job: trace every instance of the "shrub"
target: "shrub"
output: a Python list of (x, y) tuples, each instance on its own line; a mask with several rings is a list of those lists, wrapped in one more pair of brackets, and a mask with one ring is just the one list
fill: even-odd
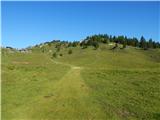
[(57, 53), (56, 52), (52, 54), (52, 57), (55, 58), (57, 57)]
[(58, 47), (57, 50), (58, 53), (60, 51), (60, 47)]
[(63, 54), (61, 53), (58, 55), (63, 56)]
[(72, 50), (70, 49), (68, 52), (68, 54), (72, 54)]
[(123, 43), (123, 49), (126, 48), (127, 42), (125, 40)]
[(15, 66), (11, 65), (13, 66), (8, 66), (9, 71), (10, 70), (14, 70), (15, 68)]
[(42, 48), (42, 52), (44, 53), (45, 52), (45, 48), (43, 46)]
[(94, 41), (93, 43), (92, 41), (92, 44), (96, 50), (97, 48), (98, 50), (99, 46), (98, 42)]
[(59, 43), (57, 44), (56, 44), (55, 48), (57, 48), (57, 52), (59, 52), (61, 48), (61, 44)]

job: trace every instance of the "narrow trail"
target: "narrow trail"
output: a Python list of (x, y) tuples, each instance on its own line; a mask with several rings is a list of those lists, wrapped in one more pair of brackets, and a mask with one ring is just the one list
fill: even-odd
[(58, 64), (66, 66), (71, 67), (71, 69), (82, 69), (82, 67), (77, 66), (65, 63), (61, 62), (59, 62), (54, 60), (52, 61), (56, 64)]
[(70, 66), (71, 68), (58, 82), (54, 84), (53, 88), (54, 94), (54, 101), (52, 101), (52, 104), (54, 104), (54, 110), (52, 113), (52, 114), (54, 117), (54, 119), (65, 120), (77, 120), (81, 119), (82, 120), (86, 120), (99, 119), (98, 116), (103, 116), (103, 114), (99, 108), (95, 103), (93, 106), (93, 100), (90, 98), (89, 93), (90, 90), (89, 89), (83, 80), (81, 76), (81, 67), (75, 66), (68, 64), (63, 63), (55, 61), (54, 62), (54, 63), (63, 65)]

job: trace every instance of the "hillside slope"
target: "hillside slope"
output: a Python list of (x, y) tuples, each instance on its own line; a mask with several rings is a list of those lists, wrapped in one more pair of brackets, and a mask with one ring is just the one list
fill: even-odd
[[(117, 119), (115, 120), (134, 119), (160, 119), (160, 86), (159, 88), (160, 80), (160, 50), (158, 49), (144, 51), (133, 47), (129, 47), (125, 49), (120, 49), (110, 50), (111, 46), (102, 44), (96, 51), (91, 47), (82, 50), (79, 46), (67, 48), (63, 47), (60, 51), (56, 52), (58, 56), (56, 58), (52, 58), (52, 54), (56, 51), (54, 44), (50, 46), (45, 46), (45, 51), (41, 52), (41, 47), (37, 46), (32, 48), (32, 53), (21, 53), (17, 52), (11, 53), (6, 52), (2, 54), (2, 118), (6, 120), (14, 119), (19, 120), (23, 119), (30, 120), (35, 120), (44, 119), (51, 120), (55, 119), (66, 120), (106, 120)], [(72, 54), (68, 54), (69, 49), (72, 49), (73, 53)]]

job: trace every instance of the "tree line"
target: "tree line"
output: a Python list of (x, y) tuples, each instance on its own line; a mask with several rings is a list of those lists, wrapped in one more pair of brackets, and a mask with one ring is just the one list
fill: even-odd
[[(114, 48), (118, 47), (118, 44), (122, 44), (124, 49), (125, 48), (127, 47), (125, 46), (130, 46), (142, 48), (142, 49), (146, 50), (150, 48), (156, 49), (154, 48), (160, 48), (160, 43), (153, 40), (151, 38), (148, 40), (145, 39), (144, 36), (140, 36), (142, 37), (139, 39), (135, 37), (131, 38), (130, 38), (126, 36), (120, 35), (122, 36), (114, 36), (106, 34), (99, 34), (97, 35), (87, 36), (86, 38), (80, 41), (75, 41), (71, 42), (67, 41), (54, 40), (50, 42), (47, 42), (43, 43), (44, 44), (48, 44), (50, 46), (53, 44), (51, 43), (56, 43), (57, 52), (60, 51), (61, 46), (68, 47), (75, 47), (79, 45), (80, 46), (84, 49), (88, 47), (89, 46), (93, 46), (96, 50), (99, 46), (99, 43), (110, 44), (108, 43), (112, 42), (116, 43), (114, 47)], [(5, 48), (12, 49), (14, 48), (8, 46)], [(41, 43), (40, 45), (35, 45), (35, 47), (37, 47), (43, 44)]]
[(124, 45), (123, 46), (124, 49), (127, 45), (129, 46), (138, 47), (143, 49), (146, 50), (149, 48), (160, 48), (160, 43), (158, 42), (156, 42), (151, 39), (147, 40), (146, 40), (142, 35), (140, 39), (135, 38), (137, 37), (129, 38), (126, 36), (113, 36), (105, 34), (98, 34), (100, 35), (87, 36), (84, 40), (80, 42), (80, 46), (83, 46), (81, 47), (86, 48), (88, 46), (94, 46), (96, 48), (98, 47), (98, 43), (104, 43), (108, 44), (109, 42), (113, 42), (117, 44), (115, 45), (120, 44)]

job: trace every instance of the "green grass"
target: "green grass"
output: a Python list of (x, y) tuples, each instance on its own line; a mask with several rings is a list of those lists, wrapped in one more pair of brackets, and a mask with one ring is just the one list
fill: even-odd
[[(11, 55), (6, 57), (2, 57), (2, 118), (7, 119), (27, 119), (28, 116), (26, 116), (27, 112), (34, 110), (33, 106), (36, 102), (40, 100), (40, 101), (44, 99), (44, 96), (47, 96), (48, 94), (52, 94), (52, 85), (57, 81), (63, 77), (62, 75), (66, 73), (69, 68), (64, 66), (60, 65), (53, 64), (51, 60), (46, 56), (42, 54), (37, 55), (37, 54), (18, 54), (14, 55)], [(6, 59), (8, 63), (4, 63)], [(13, 67), (15, 69), (9, 69)]]
[[(63, 54), (63, 56), (59, 56), (56, 58), (51, 59), (51, 54), (57, 50), (53, 49), (53, 46), (45, 48), (53, 51), (50, 53), (48, 52), (42, 53), (39, 48), (34, 48), (34, 52), (26, 54), (18, 53), (7, 53), (2, 55), (2, 119), (7, 120), (81, 120), (120, 120), (129, 119), (140, 120), (138, 119), (156, 120), (160, 119), (160, 65), (160, 50), (158, 49), (146, 51), (130, 47), (123, 50), (119, 49), (114, 50), (108, 50), (112, 47), (101, 44), (99, 49), (95, 50), (91, 47), (84, 49), (78, 47), (72, 48), (62, 48), (57, 54)], [(73, 53), (68, 55), (68, 49), (72, 49)]]
[(159, 81), (160, 76), (159, 72), (142, 71), (126, 70), (91, 70), (90, 71), (86, 70), (88, 71), (83, 71), (83, 77), (86, 82), (87, 85), (91, 88), (92, 94), (91, 96), (97, 101), (97, 104), (101, 105), (101, 108), (107, 113), (111, 115), (109, 116), (117, 116), (117, 119), (159, 119), (160, 103), (160, 98), (159, 94), (160, 88), (159, 89), (160, 79)]

